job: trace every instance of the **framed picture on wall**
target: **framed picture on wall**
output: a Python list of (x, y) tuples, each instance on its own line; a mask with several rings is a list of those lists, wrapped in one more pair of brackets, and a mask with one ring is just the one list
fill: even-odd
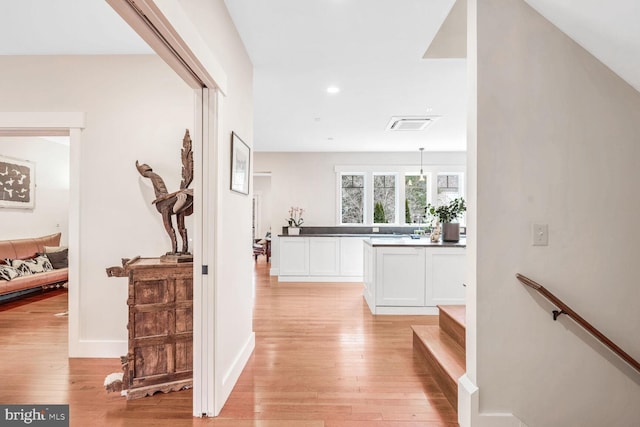
[(250, 149), (248, 145), (234, 132), (232, 132), (231, 143), (231, 190), (239, 193), (249, 195), (250, 164)]
[(35, 205), (35, 164), (32, 162), (13, 158), (0, 155), (0, 207), (3, 208), (33, 209)]

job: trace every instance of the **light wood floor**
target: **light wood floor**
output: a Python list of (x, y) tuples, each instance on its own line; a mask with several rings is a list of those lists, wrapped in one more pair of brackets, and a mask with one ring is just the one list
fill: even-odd
[(67, 359), (67, 318), (53, 315), (67, 310), (67, 295), (65, 291), (54, 291), (17, 302), (0, 304), (0, 404), (70, 404), (71, 426), (186, 426), (339, 427), (378, 427), (457, 426), (455, 413), (412, 348), (411, 324), (437, 324), (437, 318), (430, 316), (372, 316), (364, 303), (361, 284), (321, 283), (280, 283), (268, 276), (268, 266), (261, 257), (256, 266), (256, 304), (254, 318), (256, 348), (219, 417), (210, 420), (191, 417), (191, 390), (183, 391), (127, 401), (117, 393), (107, 393), (102, 386), (106, 374), (120, 371), (119, 359)]

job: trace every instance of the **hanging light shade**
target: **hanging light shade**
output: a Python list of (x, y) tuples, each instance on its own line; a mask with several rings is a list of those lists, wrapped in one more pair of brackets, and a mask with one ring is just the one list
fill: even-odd
[(419, 148), (420, 152), (420, 175), (419, 180), (420, 182), (424, 182), (425, 181), (425, 177), (423, 173), (423, 154), (424, 148), (422, 147)]

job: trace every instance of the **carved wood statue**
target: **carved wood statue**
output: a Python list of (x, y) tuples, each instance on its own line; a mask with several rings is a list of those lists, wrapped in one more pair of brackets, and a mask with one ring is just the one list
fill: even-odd
[[(193, 161), (192, 142), (187, 128), (183, 140), (183, 146), (181, 151), (182, 167), (182, 179), (179, 191), (169, 193), (163, 179), (157, 174), (152, 169), (148, 164), (140, 164), (136, 160), (136, 167), (139, 173), (144, 177), (150, 179), (153, 185), (156, 198), (151, 204), (155, 204), (158, 211), (162, 216), (164, 227), (170, 238), (172, 243), (172, 251), (167, 253), (168, 256), (181, 256), (190, 255), (188, 245), (187, 230), (184, 223), (185, 217), (193, 213), (193, 190), (188, 188), (193, 179)], [(182, 240), (182, 250), (178, 252), (178, 247), (176, 233), (173, 226), (172, 216), (176, 217), (176, 224)]]

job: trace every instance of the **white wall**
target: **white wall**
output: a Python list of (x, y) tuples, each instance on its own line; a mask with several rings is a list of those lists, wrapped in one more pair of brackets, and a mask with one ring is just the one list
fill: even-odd
[[(336, 166), (414, 166), (418, 171), (420, 167), (419, 151), (414, 153), (374, 153), (366, 152), (300, 153), (264, 152), (255, 153), (254, 159), (255, 171), (271, 172), (271, 220), (272, 232), (274, 236), (282, 233), (282, 227), (287, 225), (286, 220), (290, 206), (304, 207), (304, 226), (337, 226), (337, 200)], [(424, 167), (434, 171), (451, 172), (466, 168), (466, 152), (426, 152), (423, 156)], [(271, 267), (275, 270), (279, 266), (278, 246), (277, 239), (273, 242)]]
[(151, 204), (154, 197), (150, 183), (139, 175), (135, 167), (136, 160), (147, 163), (164, 178), (169, 189), (178, 188), (181, 175), (180, 151), (184, 130), (193, 126), (193, 92), (156, 56), (149, 55), (139, 56), (0, 56), (0, 111), (77, 111), (86, 113), (86, 128), (82, 134), (80, 177), (80, 248), (71, 248), (79, 251), (80, 267), (80, 356), (113, 357), (126, 354), (127, 330), (127, 280), (123, 278), (107, 278), (105, 267), (120, 265), (120, 258), (137, 256), (156, 257), (170, 250), (170, 241), (164, 230), (160, 216)]
[[(272, 226), (277, 235), (281, 232), (281, 227), (287, 225), (286, 220), (290, 206), (299, 206), (305, 209), (304, 224), (310, 226), (336, 226), (336, 166), (355, 166), (398, 165), (415, 166), (418, 171), (420, 163), (419, 153), (372, 153), (368, 152), (358, 153), (296, 153), (260, 152), (255, 154), (255, 170), (271, 172), (272, 200)], [(445, 165), (466, 166), (466, 154), (460, 152), (440, 153), (427, 153), (423, 155), (425, 168), (431, 165), (442, 165), (441, 171), (449, 170)]]
[(69, 146), (61, 143), (54, 142), (37, 137), (0, 137), (0, 155), (29, 161), (34, 163), (36, 184), (35, 193), (35, 209), (26, 209), (4, 208), (0, 209), (0, 239), (9, 239), (37, 237), (62, 232), (61, 244), (66, 245), (68, 236), (69, 175)]
[[(521, 1), (486, 0), (477, 2), (478, 52), (477, 75), (477, 104), (477, 377), (481, 412), (511, 412), (529, 426), (573, 426), (636, 425), (640, 419), (640, 376), (584, 333), (566, 315), (554, 323), (550, 311), (554, 308), (520, 284), (514, 277), (519, 271), (544, 285), (634, 357), (640, 360), (640, 343), (638, 339), (640, 290), (637, 278), (640, 202), (638, 196), (640, 145), (640, 94)], [(531, 223), (549, 223), (549, 246), (531, 246)]]
[(216, 345), (215, 374), (217, 383), (216, 407), (220, 408), (230, 393), (253, 348), (254, 338), (252, 326), (252, 311), (253, 307), (252, 288), (253, 264), (251, 237), (251, 208), (252, 200), (251, 195), (244, 195), (230, 191), (230, 145), (232, 131), (238, 134), (243, 141), (252, 147), (253, 143), (252, 113), (253, 109), (252, 87), (253, 83), (253, 67), (240, 38), (222, 0), (198, 0), (179, 3), (223, 68), (227, 76), (227, 93), (223, 100), (223, 113), (220, 125), (224, 138), (219, 152), (218, 171), (209, 171), (212, 175), (217, 173), (220, 198), (218, 225), (217, 244), (219, 249), (216, 259), (215, 275), (216, 287), (215, 341)]

